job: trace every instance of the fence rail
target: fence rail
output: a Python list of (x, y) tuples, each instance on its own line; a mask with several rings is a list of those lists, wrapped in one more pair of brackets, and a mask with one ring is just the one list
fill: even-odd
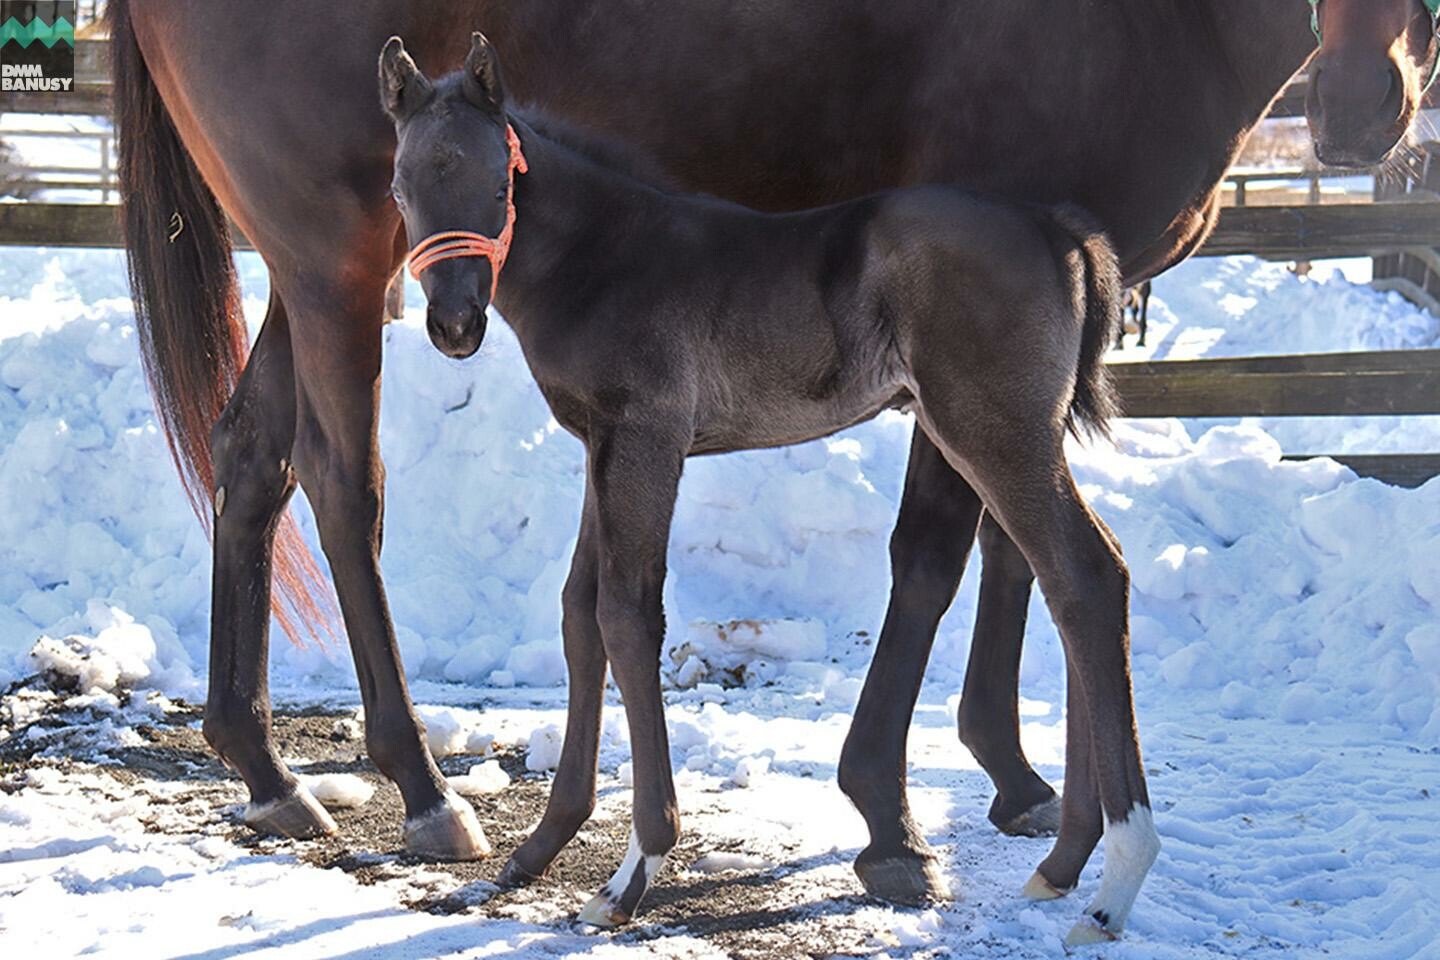
[[(1124, 416), (1140, 418), (1193, 418), (1402, 415), (1440, 415), (1440, 350), (1389, 351), (1123, 363), (1109, 364), (1119, 392)], [(1440, 474), (1440, 454), (1414, 453), (1380, 455), (1301, 453), (1287, 455), (1285, 459), (1300, 460), (1329, 455), (1362, 475), (1403, 486), (1417, 486)]]

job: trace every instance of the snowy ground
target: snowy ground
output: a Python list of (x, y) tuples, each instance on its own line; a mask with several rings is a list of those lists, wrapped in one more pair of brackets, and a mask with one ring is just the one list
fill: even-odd
[[(387, 790), (341, 819), (351, 854), (252, 839), (231, 822), (241, 793), (206, 754), (184, 700), (199, 701), (205, 662), (209, 553), (180, 493), (143, 386), (117, 254), (5, 250), (0, 263), (0, 686), (47, 666), (85, 676), (85, 687), (136, 689), (129, 701), (21, 690), (6, 698), (0, 763), (0, 936), (19, 953), (136, 955), (164, 931), (166, 956), (219, 958), (266, 948), (275, 956), (541, 956), (638, 952), (667, 957), (845, 955), (1052, 956), (1100, 874), (1097, 856), (1075, 898), (1037, 906), (1015, 896), (1048, 842), (998, 837), (985, 820), (989, 784), (954, 738), (953, 711), (973, 618), (976, 568), (942, 629), (911, 737), (912, 801), (961, 899), (940, 911), (897, 911), (864, 899), (847, 864), (864, 841), (863, 824), (834, 785), (834, 766), (888, 590), (886, 551), (910, 428), (898, 414), (801, 448), (696, 461), (688, 467), (673, 536), (666, 668), (672, 743), (687, 837), (634, 931), (599, 938), (571, 928), (567, 918), (623, 855), (627, 750), (618, 706), (606, 726), (601, 814), (554, 877), (527, 893), (492, 896), (493, 863), (469, 872), (397, 861), (399, 815)], [(1132, 569), (1136, 697), (1163, 849), (1122, 943), (1099, 951), (1106, 957), (1315, 954), (1374, 958), (1440, 956), (1440, 836), (1440, 482), (1409, 492), (1362, 480), (1332, 462), (1280, 463), (1280, 452), (1440, 451), (1440, 417), (1336, 421), (1119, 424), (1117, 449), (1073, 449), (1075, 472), (1124, 545)], [(554, 426), (500, 323), (477, 359), (458, 365), (437, 355), (416, 325), (388, 329), (382, 443), (390, 470), (385, 569), (411, 679), (447, 773), (465, 774), (490, 746), (516, 783), (476, 802), (502, 856), (539, 814), (546, 756), (556, 745), (543, 728), (562, 722), (558, 599), (578, 516), (580, 446)], [(1147, 352), (1128, 347), (1122, 359), (1440, 346), (1440, 321), (1342, 278), (1302, 281), (1278, 267), (1242, 258), (1187, 263), (1157, 283)], [(1026, 749), (1052, 783), (1063, 778), (1063, 672), (1053, 624), (1037, 599), (1022, 671)], [(294, 708), (352, 709), (357, 699), (347, 651), (293, 648), (279, 642), (272, 670), (278, 699)], [(293, 715), (293, 756), (302, 772), (371, 775), (347, 740), (301, 734), (321, 721)], [(262, 273), (243, 257), (249, 307), (258, 320)], [(758, 633), (717, 628), (740, 617), (764, 622)]]

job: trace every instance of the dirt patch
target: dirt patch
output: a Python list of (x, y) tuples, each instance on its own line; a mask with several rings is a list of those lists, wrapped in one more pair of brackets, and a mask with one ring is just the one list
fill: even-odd
[[(512, 777), (512, 785), (496, 795), (472, 801), (496, 852), (490, 859), (469, 863), (429, 863), (403, 853), (400, 831), (404, 813), (398, 790), (369, 761), (344, 712), (310, 710), (277, 712), (274, 722), (277, 744), (297, 774), (351, 773), (373, 785), (376, 794), (359, 809), (332, 811), (341, 831), (333, 837), (301, 842), (259, 836), (241, 822), (244, 786), (210, 751), (199, 731), (199, 709), (180, 703), (164, 715), (133, 727), (132, 742), (95, 748), (84, 736), (67, 741), (66, 734), (96, 720), (83, 712), (53, 710), (30, 724), (44, 724), (45, 736), (30, 737), (19, 729), (0, 745), (0, 779), (16, 790), (31, 766), (84, 767), (134, 789), (160, 785), (152, 802), (162, 812), (145, 820), (147, 828), (161, 833), (214, 833), (261, 855), (289, 854), (316, 867), (342, 870), (359, 882), (393, 888), (398, 903), (419, 911), (512, 919), (561, 927), (571, 927), (576, 910), (606, 881), (625, 854), (629, 831), (629, 793), (612, 777), (602, 779), (601, 800), (594, 817), (559, 856), (545, 878), (522, 890), (501, 890), (492, 883), (506, 857), (539, 821), (549, 792), (549, 778), (526, 771), (523, 754), (510, 749), (494, 756)], [(635, 923), (616, 933), (597, 934), (620, 944), (680, 936), (703, 939), (736, 959), (868, 955), (893, 945), (855, 914), (873, 903), (863, 896), (847, 865), (853, 852), (804, 861), (792, 858), (768, 868), (709, 875), (687, 869), (704, 853), (745, 852), (744, 838), (707, 837), (688, 827)], [(446, 775), (464, 774), (478, 757), (456, 756), (439, 761)], [(707, 798), (688, 796), (689, 815)]]

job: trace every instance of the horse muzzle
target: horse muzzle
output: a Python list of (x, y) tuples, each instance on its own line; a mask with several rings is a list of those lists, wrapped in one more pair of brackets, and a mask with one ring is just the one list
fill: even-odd
[(1409, 101), (1402, 74), (1394, 64), (1360, 66), (1339, 56), (1328, 59), (1323, 56), (1316, 60), (1307, 102), (1307, 112), (1317, 158), (1326, 165), (1341, 167), (1367, 167), (1383, 162), (1404, 136), (1413, 108)]
[(426, 328), (432, 343), (440, 352), (454, 359), (464, 359), (474, 355), (483, 341), (487, 326), (486, 305), (473, 296), (452, 305), (440, 305), (432, 302), (428, 308)]

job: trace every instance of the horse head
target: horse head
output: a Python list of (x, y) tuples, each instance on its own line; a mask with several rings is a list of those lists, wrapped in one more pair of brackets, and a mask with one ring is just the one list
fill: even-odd
[(1314, 13), (1314, 27), (1322, 47), (1310, 67), (1311, 84), (1307, 102), (1307, 113), (1318, 158), (1328, 165), (1359, 167), (1383, 162), (1406, 133), (1435, 74), (1440, 50), (1436, 29), (1440, 0), (1310, 0)]
[(483, 35), (475, 32), (463, 71), (431, 83), (394, 36), (383, 47), (379, 64), (381, 103), (395, 124), (398, 138), (391, 192), (403, 218), (411, 249), (410, 272), (420, 282), (428, 300), (427, 329), (433, 344), (449, 357), (466, 358), (478, 350), (486, 330), (486, 309), (493, 298), (508, 251), (515, 219), (514, 174), (526, 170), (519, 142), (506, 116), (506, 96), (495, 52)]

